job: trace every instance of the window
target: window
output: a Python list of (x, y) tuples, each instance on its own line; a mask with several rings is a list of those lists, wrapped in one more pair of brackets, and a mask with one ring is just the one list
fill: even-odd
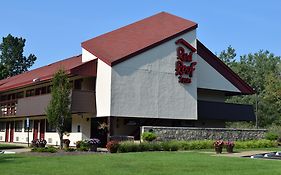
[(15, 132), (22, 132), (22, 126), (23, 128), (22, 124), (22, 121), (15, 121)]
[(5, 122), (0, 122), (0, 132), (5, 132)]
[(47, 120), (46, 121), (46, 132), (56, 132), (56, 131), (55, 127), (51, 126)]
[(66, 120), (65, 127), (66, 125), (65, 130), (67, 132), (71, 132), (72, 131), (71, 127), (72, 129), (72, 118), (68, 118), (70, 119)]
[(26, 97), (34, 96), (35, 94), (35, 90), (33, 89), (29, 90), (27, 90), (26, 93)]
[(82, 79), (77, 79), (79, 80), (75, 80), (74, 83), (74, 89), (81, 90), (82, 88)]
[(17, 99), (25, 97), (24, 96), (24, 92), (22, 91), (23, 92), (18, 92), (16, 95), (16, 97)]
[[(29, 120), (29, 132), (32, 132), (33, 124), (33, 120)], [(27, 123), (26, 119), (25, 121), (24, 119), (24, 132), (28, 132)]]

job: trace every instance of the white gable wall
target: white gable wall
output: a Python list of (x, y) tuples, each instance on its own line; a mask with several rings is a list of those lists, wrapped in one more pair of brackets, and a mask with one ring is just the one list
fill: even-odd
[(82, 49), (82, 62), (85, 62), (96, 59), (97, 57), (89, 52), (83, 48)]
[[(197, 69), (194, 73), (191, 84), (184, 84), (178, 83), (178, 79), (175, 75), (175, 64), (177, 57), (176, 50), (178, 46), (174, 42), (180, 38), (183, 38), (196, 48), (196, 29), (190, 32), (167, 42), (127, 60), (112, 67), (111, 96), (111, 116), (147, 117), (152, 118), (165, 118), (188, 119), (197, 119)], [(195, 53), (192, 60), (197, 61), (197, 55)], [(189, 51), (186, 47), (185, 51)]]
[(198, 55), (197, 72), (198, 79), (197, 82), (198, 88), (208, 89), (217, 90), (227, 91), (236, 92), (240, 92), (240, 90), (238, 89), (230, 82), (216, 70), (210, 65), (202, 58)]
[(97, 70), (96, 87), (96, 104), (97, 116), (101, 116), (99, 117), (105, 116), (109, 116), (111, 115), (110, 111), (111, 105), (111, 78), (112, 68), (101, 60), (99, 58), (98, 60)]

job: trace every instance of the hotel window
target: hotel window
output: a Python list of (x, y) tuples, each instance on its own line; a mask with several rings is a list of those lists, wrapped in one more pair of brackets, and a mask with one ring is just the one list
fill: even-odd
[(56, 131), (55, 127), (51, 126), (47, 120), (46, 121), (46, 132), (56, 132)]
[(5, 122), (0, 122), (0, 132), (5, 132)]
[(74, 83), (74, 89), (81, 90), (82, 88), (82, 79), (77, 79), (79, 80), (75, 80)]
[[(33, 124), (33, 120), (30, 120), (29, 123), (29, 132), (32, 132)], [(28, 130), (26, 120), (24, 120), (24, 132), (28, 132)]]
[(24, 96), (24, 92), (22, 91), (23, 92), (18, 92), (16, 95), (16, 97), (17, 99), (25, 97)]
[(35, 90), (33, 89), (29, 90), (27, 90), (26, 93), (26, 97), (34, 96), (35, 94)]
[(23, 128), (22, 124), (22, 121), (15, 121), (15, 132), (22, 132), (22, 126)]

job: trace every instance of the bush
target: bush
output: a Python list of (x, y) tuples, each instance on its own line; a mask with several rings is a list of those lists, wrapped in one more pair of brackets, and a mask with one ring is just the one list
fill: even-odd
[(267, 132), (265, 136), (266, 139), (269, 140), (274, 141), (272, 140), (277, 140), (278, 138), (278, 134), (271, 132)]
[(253, 140), (249, 141), (236, 141), (235, 143), (235, 147), (238, 149), (244, 149), (261, 148), (269, 148), (276, 147), (278, 146), (276, 141), (264, 140)]
[(64, 150), (67, 152), (73, 152), (77, 150), (73, 148), (72, 148), (65, 148)]
[(36, 148), (44, 148), (46, 146), (47, 142), (46, 140), (42, 139), (35, 139), (31, 141), (31, 147)]
[(140, 149), (139, 145), (134, 143), (135, 142), (130, 142), (126, 141), (128, 142), (122, 142), (120, 143), (118, 148), (118, 152), (122, 153), (131, 152), (139, 152), (140, 150)]
[(120, 145), (118, 141), (111, 141), (107, 143), (106, 146), (107, 150), (111, 153), (116, 153)]
[(78, 141), (74, 144), (76, 144), (76, 147), (78, 151), (88, 151), (90, 147), (90, 145), (88, 141), (89, 140), (80, 140), (82, 141)]
[(51, 146), (49, 147), (35, 147), (30, 150), (33, 152), (46, 152), (53, 153), (57, 152), (57, 148)]
[(142, 139), (145, 141), (149, 141), (150, 142), (156, 139), (157, 137), (158, 136), (154, 133), (150, 132), (145, 132), (143, 133), (142, 134)]

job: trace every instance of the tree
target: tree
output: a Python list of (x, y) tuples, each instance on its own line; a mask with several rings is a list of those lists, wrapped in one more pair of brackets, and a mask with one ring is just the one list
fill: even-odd
[(59, 135), (60, 141), (60, 147), (62, 150), (63, 144), (63, 135), (66, 131), (67, 126), (66, 125), (71, 116), (70, 107), (70, 84), (67, 75), (63, 69), (58, 70), (54, 75), (54, 76), (52, 80), (51, 99), (46, 111), (47, 119), (51, 126), (55, 127)]
[(10, 34), (6, 37), (3, 37), (2, 43), (0, 45), (0, 79), (2, 79), (22, 73), (28, 70), (34, 63), (36, 59), (37, 59), (35, 55), (31, 54), (27, 57), (23, 55), (24, 48), (26, 40), (22, 38), (14, 37)]
[(229, 66), (233, 63), (235, 62), (236, 53), (234, 47), (233, 49), (231, 45), (229, 46), (228, 46), (227, 50), (223, 50), (219, 55), (218, 57), (226, 64)]
[(230, 52), (223, 51), (219, 56), (223, 55), (222, 60), (226, 62), (239, 76), (253, 87), (258, 95), (245, 95), (230, 97), (226, 102), (247, 104), (255, 105), (256, 97), (258, 101), (258, 126), (264, 127), (272, 124), (278, 122), (280, 119), (280, 113), (274, 111), (281, 111), (276, 104), (276, 98), (273, 97), (278, 94), (272, 92), (278, 92), (278, 84), (281, 82), (280, 77), (281, 70), (280, 68), (281, 60), (279, 56), (276, 56), (268, 51), (259, 50), (257, 53), (240, 56), (240, 60), (236, 61), (230, 61), (224, 58), (233, 58), (233, 55), (236, 55), (235, 52), (229, 51)]

